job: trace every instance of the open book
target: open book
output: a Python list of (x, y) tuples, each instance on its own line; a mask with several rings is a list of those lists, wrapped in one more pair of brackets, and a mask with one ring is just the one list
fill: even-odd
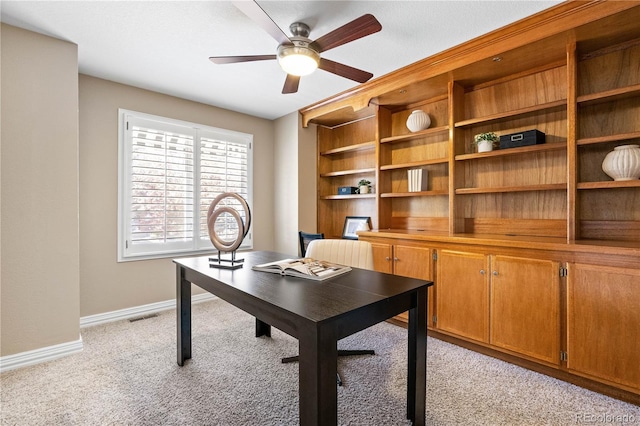
[(256, 265), (252, 267), (253, 270), (273, 273), (320, 281), (345, 273), (352, 269), (348, 266), (340, 265), (308, 258), (302, 258), (300, 259), (286, 259), (274, 262)]

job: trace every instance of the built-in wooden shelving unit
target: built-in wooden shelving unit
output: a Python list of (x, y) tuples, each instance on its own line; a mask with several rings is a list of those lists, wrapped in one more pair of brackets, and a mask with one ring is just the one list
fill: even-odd
[[(602, 161), (617, 145), (640, 144), (640, 2), (564, 2), (539, 14), (403, 68), (301, 110), (303, 125), (318, 124), (318, 232), (339, 239), (346, 216), (370, 216), (374, 230), (359, 234), (373, 243), (376, 270), (435, 281), (428, 310), (430, 333), (491, 353), (548, 374), (585, 384), (594, 389), (640, 404), (640, 369), (630, 373), (629, 366), (636, 365), (640, 344), (630, 330), (637, 330), (640, 314), (632, 302), (640, 299), (640, 180), (614, 181), (602, 171)], [(506, 135), (535, 129), (545, 134), (545, 143), (478, 153), (473, 142), (475, 134), (490, 132)], [(426, 112), (431, 120), (430, 128), (412, 133), (406, 127), (406, 119), (417, 108)], [(373, 182), (372, 194), (337, 195), (340, 186), (354, 186), (361, 178)], [(426, 178), (420, 191), (409, 192), (409, 171), (420, 168)], [(452, 309), (464, 295), (474, 295), (460, 309)]]

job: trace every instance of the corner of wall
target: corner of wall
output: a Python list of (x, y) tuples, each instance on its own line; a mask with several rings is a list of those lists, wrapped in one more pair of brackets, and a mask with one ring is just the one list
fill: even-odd
[(76, 45), (12, 26), (2, 24), (1, 55), (1, 139), (2, 198), (1, 225), (1, 322), (1, 357), (77, 340), (79, 332), (79, 259), (78, 180), (78, 49)]

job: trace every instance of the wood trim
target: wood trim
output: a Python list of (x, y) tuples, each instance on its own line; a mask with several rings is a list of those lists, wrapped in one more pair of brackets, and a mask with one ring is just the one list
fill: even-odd
[(577, 171), (578, 167), (577, 162), (577, 147), (575, 142), (577, 138), (577, 108), (576, 104), (577, 94), (578, 75), (577, 46), (574, 38), (567, 46), (567, 186), (567, 204), (568, 208), (567, 215), (567, 239), (574, 240), (580, 237), (579, 231), (577, 227), (579, 221), (577, 205)]
[(566, 184), (562, 183), (555, 184), (541, 184), (533, 185), (511, 186), (497, 187), (475, 188), (459, 188), (455, 189), (455, 193), (459, 195), (470, 194), (506, 193), (536, 191), (566, 190)]
[(409, 229), (423, 230), (442, 231), (447, 232), (449, 220), (445, 217), (441, 218), (433, 217), (392, 217), (391, 222), (391, 226), (394, 228)]
[(640, 235), (640, 221), (616, 221), (608, 220), (604, 221), (588, 220), (582, 220), (580, 228), (580, 233), (583, 238), (608, 240), (612, 239), (632, 242), (637, 240), (637, 235)]
[(566, 221), (558, 219), (535, 220), (525, 219), (497, 219), (475, 218), (467, 218), (465, 221), (465, 229), (470, 233), (485, 234), (494, 233), (507, 235), (512, 234), (566, 238)]
[(541, 111), (558, 109), (559, 110), (567, 106), (567, 100), (565, 99), (532, 106), (515, 110), (498, 113), (488, 116), (469, 119), (455, 123), (455, 127), (464, 127), (482, 123), (501, 120), (511, 118)]
[(457, 153), (464, 153), (463, 138), (459, 136), (463, 130), (456, 129), (454, 124), (464, 116), (464, 89), (460, 84), (450, 81), (448, 85), (449, 101), (449, 108), (448, 115), (450, 131), (449, 132), (449, 177), (448, 186), (450, 190), (449, 201), (449, 214), (452, 219), (449, 224), (449, 233), (464, 232), (464, 219), (462, 209), (458, 208), (458, 203), (456, 200), (455, 188), (464, 187), (464, 176), (462, 167), (458, 168), (456, 162)]
[(640, 138), (640, 131), (626, 133), (609, 135), (605, 136), (586, 138), (582, 138), (577, 140), (577, 145), (585, 145), (602, 143), (615, 142), (620, 142), (628, 140)]
[[(576, 261), (579, 257), (581, 262), (589, 263), (599, 259), (603, 261), (612, 262), (617, 266), (637, 265), (637, 260), (640, 256), (640, 245), (635, 241), (586, 239), (569, 241), (565, 238), (545, 236), (532, 236), (520, 235), (514, 236), (494, 233), (488, 234), (457, 233), (451, 234), (447, 232), (425, 231), (414, 229), (392, 229), (362, 231), (359, 235), (367, 240), (386, 241), (394, 244), (398, 240), (415, 242), (417, 244), (428, 244), (433, 247), (445, 247), (450, 248), (462, 244), (467, 251), (477, 248), (488, 248), (491, 252), (497, 248), (503, 249), (515, 249), (519, 251), (525, 251), (532, 250), (537, 253), (541, 251), (547, 251), (565, 260)], [(615, 260), (620, 257), (619, 261)]]

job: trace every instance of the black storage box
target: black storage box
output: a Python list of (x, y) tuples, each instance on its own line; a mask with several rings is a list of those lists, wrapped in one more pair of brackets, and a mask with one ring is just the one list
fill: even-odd
[(358, 192), (358, 188), (356, 187), (347, 186), (345, 187), (339, 187), (338, 194), (338, 195), (342, 195), (357, 194)]
[(510, 148), (533, 145), (545, 143), (545, 134), (539, 131), (534, 129), (518, 133), (509, 134), (500, 136), (500, 149)]

